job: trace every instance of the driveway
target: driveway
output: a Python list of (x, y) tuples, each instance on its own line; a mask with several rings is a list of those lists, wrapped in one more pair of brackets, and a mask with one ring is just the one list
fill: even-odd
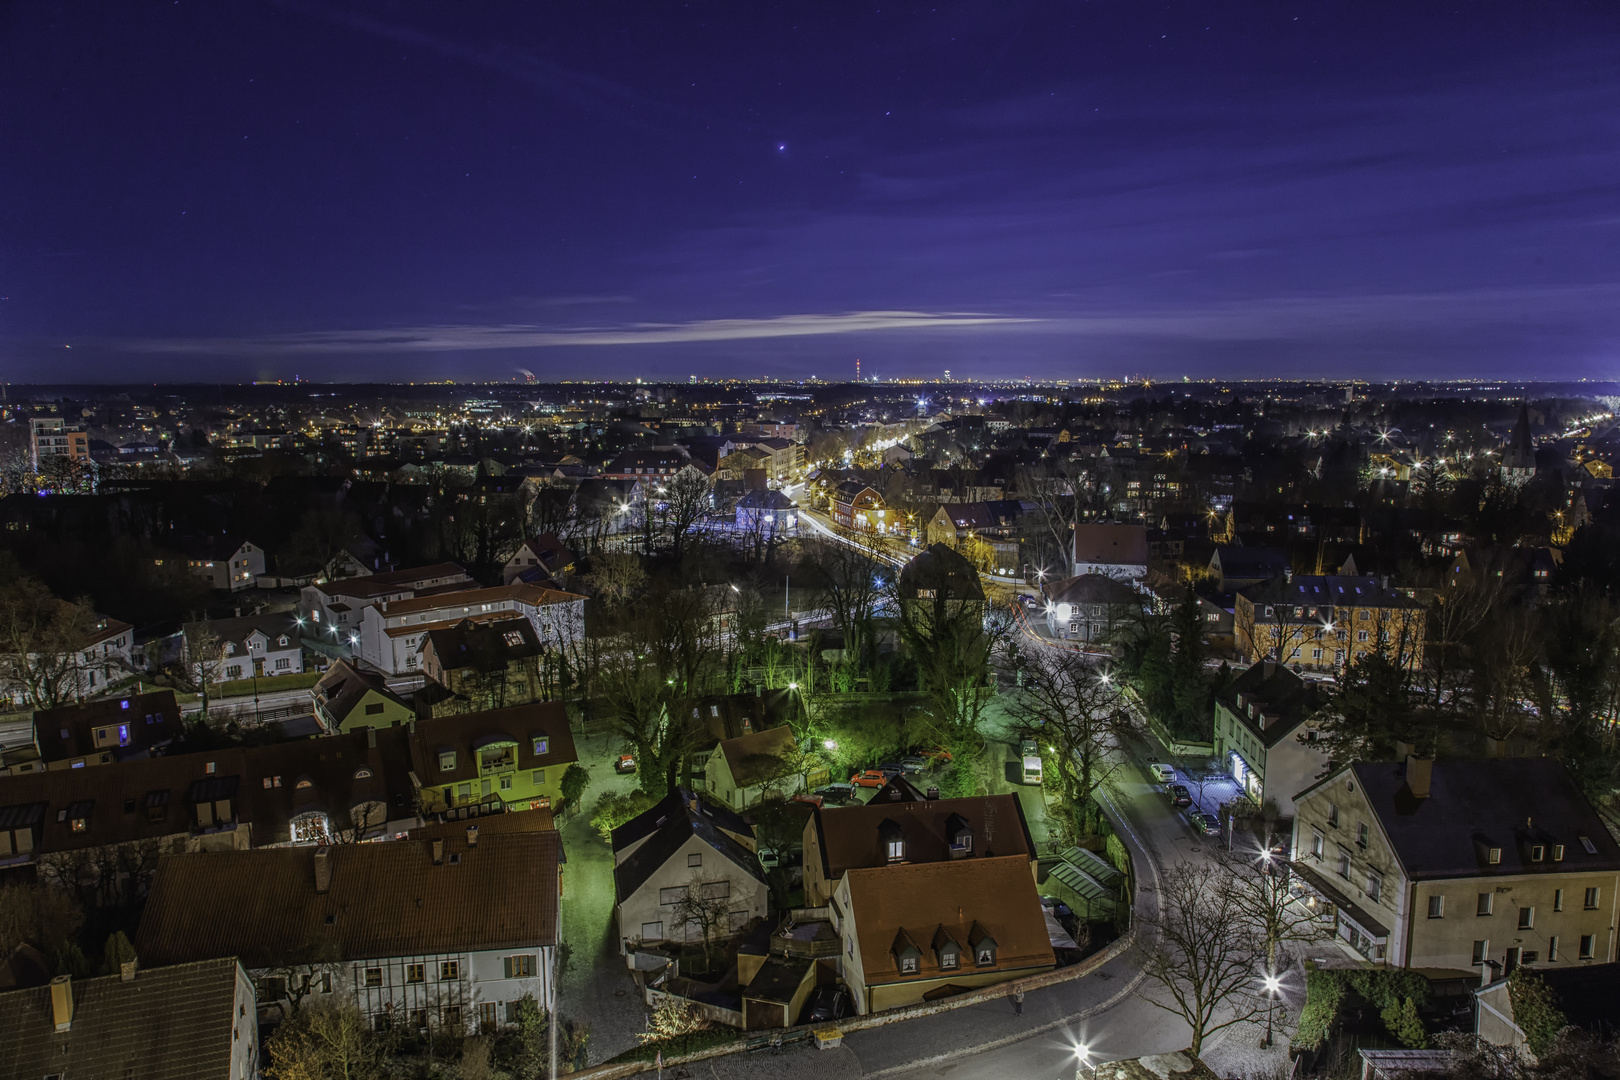
[(612, 850), (589, 825), (590, 812), (603, 792), (626, 792), (636, 787), (636, 777), (616, 775), (612, 766), (620, 751), (618, 738), (594, 732), (575, 736), (576, 750), (592, 778), (580, 810), (570, 814), (560, 825), (567, 861), (563, 876), (560, 939), (571, 948), (570, 966), (559, 981), (559, 1011), (566, 1017), (584, 1022), (590, 1030), (589, 1061), (595, 1065), (635, 1045), (635, 1034), (645, 1029), (646, 1011), (618, 945), (614, 916), (615, 901)]

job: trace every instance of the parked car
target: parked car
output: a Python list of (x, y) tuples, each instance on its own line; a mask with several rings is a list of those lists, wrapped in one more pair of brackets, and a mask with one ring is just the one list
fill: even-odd
[(853, 774), (850, 779), (850, 784), (855, 787), (870, 788), (880, 788), (890, 779), (880, 769), (867, 769)]
[(814, 989), (807, 1004), (803, 1022), (822, 1022), (841, 1019), (849, 1014), (851, 1010), (848, 994), (841, 988), (834, 986), (822, 986)]
[(1019, 752), (1021, 760), (1021, 774), (1023, 783), (1029, 785), (1041, 785), (1043, 781), (1043, 767), (1038, 745), (1034, 739), (1024, 739), (1020, 744)]
[(824, 804), (824, 797), (813, 793), (800, 792), (791, 796), (789, 800), (807, 804), (820, 809)]
[(924, 771), (928, 764), (927, 759), (919, 756), (906, 756), (899, 761), (905, 773), (918, 773)]
[(906, 771), (903, 765), (898, 762), (884, 763), (877, 767), (881, 771), (889, 778), (901, 775)]
[(1027, 610), (1037, 610), (1040, 606), (1040, 601), (1035, 596), (1025, 594), (1020, 596), (1020, 601)]
[(942, 765), (950, 763), (953, 759), (952, 754), (943, 747), (937, 746), (930, 749), (923, 751), (921, 755), (937, 765)]
[(1174, 765), (1162, 763), (1149, 763), (1148, 769), (1154, 781), (1158, 783), (1165, 783), (1174, 779), (1175, 773)]
[(1219, 819), (1216, 815), (1207, 812), (1199, 811), (1192, 814), (1191, 819), (1194, 826), (1204, 835), (1218, 835), (1221, 831), (1221, 825)]
[(1192, 805), (1193, 799), (1187, 787), (1181, 784), (1173, 784), (1168, 787), (1167, 794), (1172, 805), (1178, 807), (1184, 807)]
[(844, 783), (832, 783), (815, 789), (812, 794), (822, 799), (826, 802), (841, 803), (851, 802), (857, 800), (857, 788), (854, 784)]
[(636, 763), (633, 756), (629, 754), (624, 754), (619, 756), (615, 764), (615, 771), (620, 774), (631, 774), (636, 772)]

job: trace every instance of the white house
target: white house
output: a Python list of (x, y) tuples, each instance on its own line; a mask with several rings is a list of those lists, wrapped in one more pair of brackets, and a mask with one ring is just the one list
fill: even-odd
[(419, 670), (419, 646), (424, 635), (431, 630), (447, 628), (467, 619), (476, 622), (510, 618), (515, 614), (528, 619), (544, 647), (556, 649), (572, 663), (584, 639), (584, 597), (517, 581), (509, 585), (424, 596), (376, 604), (365, 609), (360, 624), (357, 647), (361, 661), (389, 675), (413, 674)]
[(473, 586), (474, 582), (461, 566), (452, 563), (442, 563), (413, 569), (316, 582), (301, 589), (298, 612), (304, 634), (324, 641), (350, 645), (350, 635), (357, 633), (364, 610), (378, 603), (407, 599), (429, 592), (438, 592)]
[(156, 560), (159, 566), (170, 560), (179, 562), (191, 575), (204, 581), (213, 588), (232, 592), (252, 588), (266, 569), (264, 550), (249, 541), (239, 541), (222, 536), (183, 539), (176, 545), (177, 551)]
[(791, 498), (777, 490), (758, 489), (747, 492), (738, 500), (735, 507), (735, 527), (740, 532), (761, 534), (765, 536), (787, 536), (797, 534), (798, 508)]
[[(6, 657), (0, 657), (0, 697), (20, 705), (29, 701), (31, 692), (48, 701), (53, 692), (61, 701), (78, 700), (104, 692), (107, 687), (133, 672), (133, 628), (130, 624), (95, 613), (87, 630), (83, 647), (74, 654), (62, 653), (49, 658), (42, 654), (30, 654), (28, 665), (10, 663)], [(20, 673), (26, 668), (36, 673), (32, 680)]]
[(315, 1002), (333, 996), (354, 1003), (375, 1027), (471, 1034), (515, 1021), (519, 1002), (529, 996), (545, 1011), (553, 1006), (561, 843), (555, 830), (493, 833), (480, 839), (475, 824), (456, 837), (177, 855), (163, 858), (154, 877), (135, 948), (145, 964), (183, 963), (201, 956), (237, 955), (258, 985), (261, 1007), (305, 991)]
[(1115, 578), (1094, 572), (1042, 585), (1045, 602), (1045, 615), (1048, 631), (1052, 636), (1094, 643), (1110, 642), (1117, 631), (1141, 611), (1143, 598), (1128, 585)]
[[(186, 654), (195, 675), (212, 683), (297, 674), (304, 672), (303, 652), (299, 632), (293, 615), (282, 613), (195, 622), (185, 626)], [(218, 654), (205, 655), (205, 647), (211, 648), (210, 636), (217, 642)]]
[(1315, 725), (1315, 715), (1324, 702), (1316, 693), (1316, 687), (1283, 665), (1267, 661), (1249, 667), (1217, 696), (1214, 710), (1213, 739), (1216, 760), (1237, 781), (1249, 798), (1257, 804), (1273, 801), (1282, 817), (1294, 816), (1294, 795), (1312, 786), (1328, 764), (1329, 756)]

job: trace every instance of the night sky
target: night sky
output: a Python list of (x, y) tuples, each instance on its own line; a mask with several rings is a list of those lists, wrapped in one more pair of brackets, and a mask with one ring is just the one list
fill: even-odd
[(1604, 2), (1072, 2), (1048, 4), (620, 3), (15, 3), (0, 9), (0, 379), (17, 382), (287, 379), (558, 378), (853, 375), (915, 376), (1084, 378), (1101, 376), (1620, 377), (1620, 5)]

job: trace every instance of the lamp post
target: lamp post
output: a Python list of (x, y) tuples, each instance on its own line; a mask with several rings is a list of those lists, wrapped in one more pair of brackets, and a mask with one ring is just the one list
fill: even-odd
[[(1088, 1046), (1081, 1044), (1074, 1047), (1074, 1053), (1076, 1060), (1076, 1080), (1082, 1080), (1085, 1069), (1091, 1058), (1091, 1052)], [(1094, 1080), (1096, 1076), (1095, 1065), (1091, 1066), (1091, 1075)]]
[(1266, 1033), (1260, 1045), (1264, 1048), (1270, 1048), (1273, 1041), (1273, 1022), (1276, 996), (1280, 989), (1281, 981), (1276, 975), (1268, 973), (1263, 980), (1268, 999), (1268, 1015)]

